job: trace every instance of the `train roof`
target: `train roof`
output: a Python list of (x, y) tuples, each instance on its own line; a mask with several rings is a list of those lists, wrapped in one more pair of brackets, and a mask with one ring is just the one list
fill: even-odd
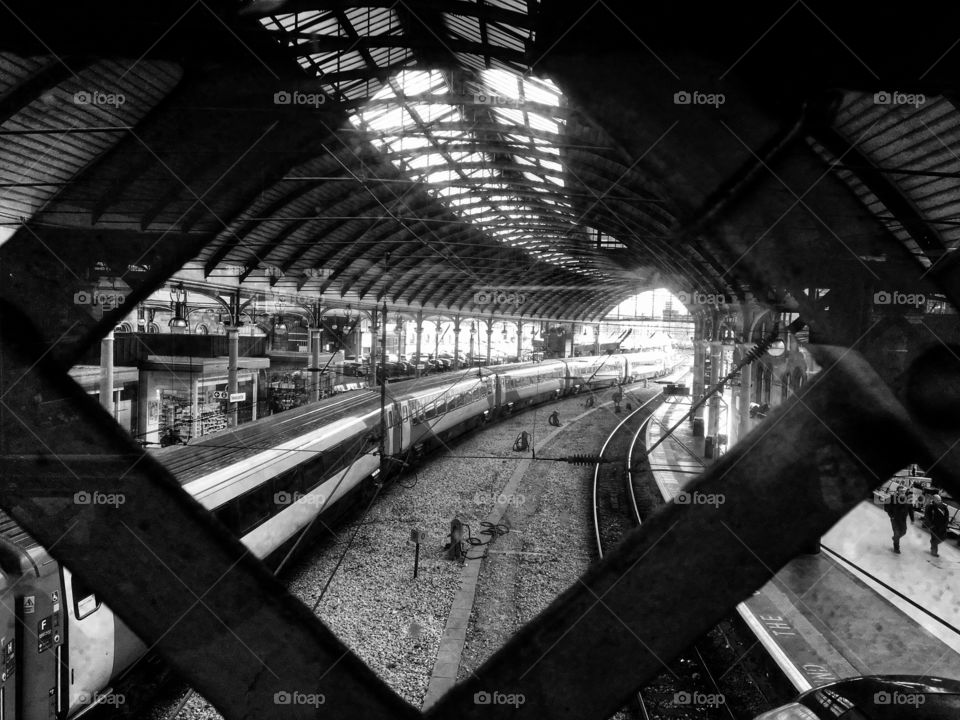
[(24, 573), (30, 570), (40, 574), (41, 568), (49, 563), (52, 559), (48, 552), (10, 516), (0, 509), (0, 564), (6, 573)]
[(345, 418), (379, 409), (379, 391), (365, 390), (347, 395), (340, 395), (310, 403), (245, 424), (200, 437), (187, 444), (151, 451), (152, 455), (169, 469), (181, 483), (185, 483), (247, 458), (324, 426)]
[(394, 399), (405, 399), (426, 391), (433, 391), (451, 388), (458, 384), (472, 381), (480, 381), (493, 376), (495, 373), (484, 367), (473, 367), (465, 369), (454, 371), (415, 380), (400, 383), (388, 384), (387, 388), (388, 396)]
[(0, 537), (12, 543), (25, 550), (41, 547), (39, 543), (20, 526), (4, 511), (0, 510)]
[(523, 362), (511, 363), (497, 366), (491, 371), (497, 374), (519, 370), (538, 368), (550, 368), (564, 365), (560, 359), (545, 359), (538, 362)]

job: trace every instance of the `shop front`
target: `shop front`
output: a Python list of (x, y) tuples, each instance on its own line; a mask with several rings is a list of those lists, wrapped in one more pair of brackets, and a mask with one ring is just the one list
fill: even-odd
[(228, 383), (227, 358), (194, 358), (149, 356), (140, 369), (140, 427), (144, 428), (143, 436), (148, 447), (158, 447), (188, 442), (192, 439), (226, 429), (231, 399), (236, 402), (238, 425), (257, 419), (258, 372), (269, 367), (269, 359), (263, 358), (240, 357), (238, 365), (238, 381), (237, 394), (231, 398)]

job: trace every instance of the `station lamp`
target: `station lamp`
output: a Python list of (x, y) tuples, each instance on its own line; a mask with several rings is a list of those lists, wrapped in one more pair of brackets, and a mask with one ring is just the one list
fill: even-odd
[(277, 311), (277, 315), (274, 322), (274, 332), (277, 334), (285, 334), (287, 331), (287, 326), (283, 318), (283, 300), (282, 297), (277, 301), (276, 307)]
[(767, 353), (772, 357), (778, 357), (782, 355), (785, 351), (785, 345), (783, 341), (779, 338), (773, 342), (767, 350)]
[(174, 332), (184, 333), (188, 327), (186, 307), (186, 292), (181, 282), (170, 288), (171, 308), (173, 316), (168, 323), (168, 327)]

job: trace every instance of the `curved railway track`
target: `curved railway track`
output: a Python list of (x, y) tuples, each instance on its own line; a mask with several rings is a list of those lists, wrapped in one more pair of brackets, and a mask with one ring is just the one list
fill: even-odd
[[(595, 465), (592, 486), (593, 523), (598, 557), (603, 558), (605, 548), (609, 548), (618, 543), (624, 534), (641, 523), (631, 476), (632, 458), (637, 440), (656, 407), (662, 400), (663, 394), (659, 393), (627, 414), (606, 439), (599, 454), (600, 461)], [(637, 692), (634, 697), (641, 717), (647, 720), (651, 717), (641, 692)]]
[[(599, 454), (600, 462), (595, 465), (591, 492), (595, 541), (598, 557), (602, 558), (606, 550), (614, 546), (630, 530), (640, 525), (659, 504), (649, 498), (648, 476), (642, 437), (648, 422), (654, 419), (653, 411), (663, 398), (661, 393), (627, 414), (606, 439)], [(702, 707), (681, 704), (677, 699), (685, 697), (723, 697), (720, 684), (697, 645), (693, 646), (659, 676), (634, 695), (637, 715), (645, 720), (652, 718), (733, 718), (728, 706)]]

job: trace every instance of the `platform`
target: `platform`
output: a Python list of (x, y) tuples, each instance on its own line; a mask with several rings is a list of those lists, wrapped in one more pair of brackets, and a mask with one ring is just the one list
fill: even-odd
[[(902, 555), (892, 553), (890, 523), (882, 509), (865, 500), (824, 535), (821, 554), (796, 557), (737, 610), (796, 688), (803, 691), (844, 677), (869, 674), (899, 674), (936, 675), (960, 679), (960, 550), (953, 541), (939, 545), (940, 558), (929, 553), (929, 534), (916, 523), (901, 541)], [(649, 458), (654, 477), (665, 498), (674, 497), (703, 468), (703, 438), (693, 438), (691, 422), (682, 423), (673, 436), (654, 449)], [(647, 447), (691, 409), (688, 401), (663, 403), (647, 431)]]

